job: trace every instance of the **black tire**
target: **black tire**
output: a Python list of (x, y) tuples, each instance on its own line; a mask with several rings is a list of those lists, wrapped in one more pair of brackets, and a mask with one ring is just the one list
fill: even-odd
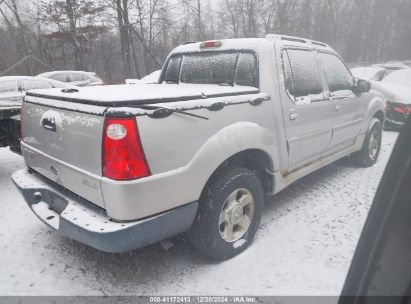
[[(378, 158), (380, 152), (382, 139), (382, 135), (383, 125), (381, 121), (375, 118), (371, 122), (370, 126), (366, 133), (362, 149), (352, 155), (354, 162), (358, 165), (364, 167), (368, 167), (373, 166), (376, 162)], [(373, 135), (378, 136), (378, 145), (376, 149), (376, 154), (370, 152), (371, 150), (370, 145), (370, 141)]]
[[(254, 172), (244, 168), (231, 168), (225, 171), (222, 171), (216, 174), (205, 188), (199, 201), (199, 209), (193, 225), (189, 232), (188, 237), (194, 247), (207, 257), (218, 260), (224, 260), (232, 257), (244, 251), (252, 242), (260, 222), (264, 205), (264, 192), (260, 181)], [(224, 240), (220, 231), (220, 213), (223, 208), (228, 197), (239, 189), (246, 189), (252, 196), (254, 203), (254, 210), (252, 218), (248, 228), (243, 236), (238, 240), (231, 242)]]

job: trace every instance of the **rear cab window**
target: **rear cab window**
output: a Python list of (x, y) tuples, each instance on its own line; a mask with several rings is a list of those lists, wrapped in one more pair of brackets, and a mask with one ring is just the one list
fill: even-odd
[(315, 101), (319, 101), (324, 99), (324, 90), (320, 70), (316, 60), (314, 51), (305, 49), (284, 49), (282, 53), (283, 66), (285, 83), (286, 90), (293, 102), (298, 102), (303, 100), (308, 97), (310, 102)]
[(169, 60), (166, 67), (163, 81), (167, 82), (178, 83), (207, 84), (234, 85), (249, 86), (258, 88), (258, 68), (256, 55), (250, 51), (232, 52), (223, 51), (219, 52), (214, 52), (192, 53), (174, 55)]

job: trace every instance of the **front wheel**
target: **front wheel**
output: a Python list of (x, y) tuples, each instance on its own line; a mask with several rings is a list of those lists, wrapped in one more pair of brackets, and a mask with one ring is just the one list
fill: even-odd
[(189, 233), (189, 238), (193, 245), (197, 249), (205, 255), (213, 259), (222, 260), (230, 258), (238, 254), (243, 251), (249, 246), (253, 239), (261, 219), (264, 202), (264, 195), (261, 183), (259, 179), (254, 172), (244, 168), (232, 168), (216, 175), (204, 191), (199, 202), (199, 210), (195, 221)]
[(383, 126), (380, 120), (374, 118), (371, 122), (370, 128), (366, 132), (365, 138), (362, 149), (354, 154), (353, 155), (354, 161), (359, 165), (364, 167), (368, 167), (374, 165), (378, 158), (380, 152), (382, 140), (382, 134)]

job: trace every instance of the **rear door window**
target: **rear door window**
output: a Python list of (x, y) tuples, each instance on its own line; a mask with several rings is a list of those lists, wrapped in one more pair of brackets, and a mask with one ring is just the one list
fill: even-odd
[(99, 82), (103, 80), (101, 79), (94, 73), (89, 73), (88, 75), (87, 73), (88, 79), (92, 82)]
[(8, 81), (4, 81), (0, 82), (0, 93), (3, 93), (14, 92), (18, 91), (17, 81), (13, 80), (6, 80)]
[(352, 90), (352, 88), (354, 83), (354, 79), (351, 73), (347, 67), (340, 58), (333, 54), (325, 53), (320, 53), (320, 57), (323, 65), (327, 81), (330, 92), (336, 92), (341, 91)]
[(288, 49), (283, 52), (283, 61), (285, 81), (285, 86), (290, 96), (294, 99), (307, 96), (317, 98), (323, 97), (323, 88), (320, 71), (313, 51), (298, 49)]
[(43, 89), (52, 88), (51, 84), (45, 81), (33, 80), (23, 80), (23, 87), (26, 91), (34, 89)]
[(58, 74), (50, 76), (49, 78), (59, 81), (64, 82), (68, 82), (67, 78), (67, 74), (63, 74), (65, 73), (62, 74)]
[(75, 82), (82, 81), (86, 80), (85, 76), (81, 73), (71, 73), (70, 76), (70, 82)]

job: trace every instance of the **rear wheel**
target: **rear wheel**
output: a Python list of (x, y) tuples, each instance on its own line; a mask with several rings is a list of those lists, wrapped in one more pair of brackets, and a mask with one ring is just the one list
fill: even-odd
[(203, 193), (199, 203), (199, 210), (195, 221), (189, 234), (189, 238), (195, 248), (210, 258), (221, 260), (233, 257), (243, 251), (249, 246), (253, 239), (261, 219), (264, 202), (264, 195), (261, 183), (255, 173), (244, 168), (234, 168), (221, 172), (214, 177)]
[(382, 132), (383, 126), (380, 120), (374, 118), (371, 123), (369, 130), (366, 133), (365, 138), (362, 149), (358, 152), (353, 155), (354, 160), (358, 165), (362, 166), (367, 167), (371, 166), (375, 164), (378, 158), (380, 152), (382, 140)]

